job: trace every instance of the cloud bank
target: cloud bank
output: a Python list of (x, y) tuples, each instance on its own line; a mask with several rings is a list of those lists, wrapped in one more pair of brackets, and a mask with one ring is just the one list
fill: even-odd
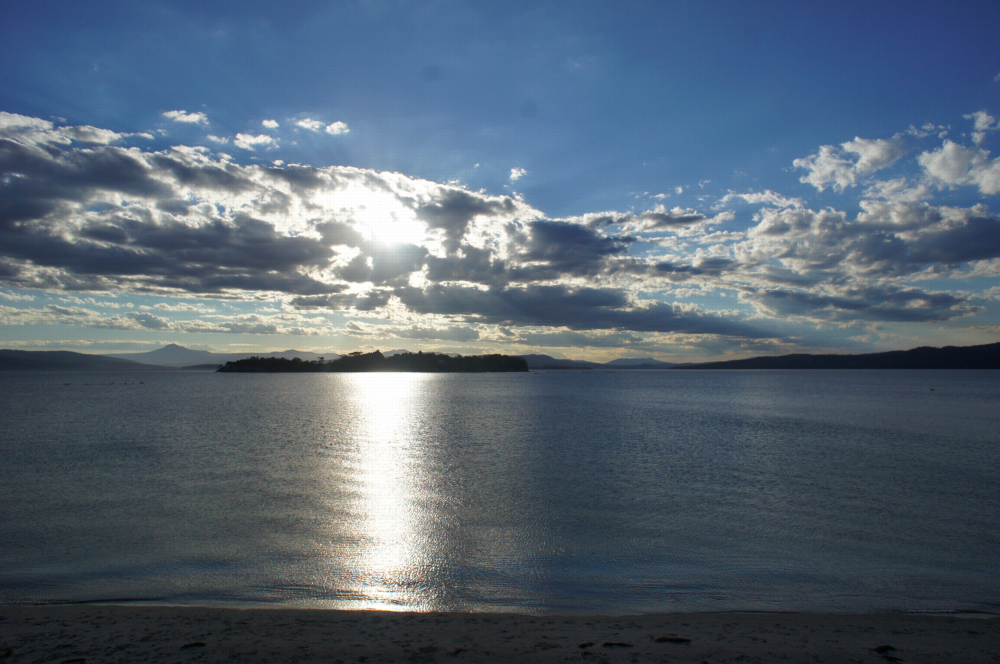
[[(127, 146), (130, 135), (89, 126), (58, 127), (47, 120), (0, 112), (0, 286), (11, 289), (0, 312), (3, 324), (67, 324), (85, 327), (257, 334), (330, 335), (506, 344), (572, 345), (668, 352), (671, 347), (769, 345), (776, 349), (823, 345), (812, 331), (827, 329), (872, 334), (891, 324), (930, 325), (975, 318), (988, 309), (987, 298), (976, 294), (975, 280), (995, 280), (1000, 270), (1000, 221), (985, 202), (965, 207), (932, 204), (933, 192), (968, 187), (987, 197), (1000, 193), (1000, 164), (983, 145), (997, 122), (983, 110), (966, 117), (973, 122), (972, 147), (945, 138), (939, 145), (922, 145), (921, 140), (940, 140), (933, 132), (901, 133), (887, 139), (853, 139), (792, 162), (817, 191), (845, 192), (864, 184), (855, 213), (830, 207), (813, 210), (805, 199), (772, 192), (730, 192), (705, 202), (705, 209), (657, 206), (647, 210), (594, 212), (571, 218), (550, 218), (518, 197), (490, 194), (386, 172), (349, 167), (243, 163), (204, 147), (177, 146), (160, 151)], [(248, 302), (277, 301), (282, 306), (271, 313), (221, 315), (189, 310), (194, 319), (177, 320), (169, 309), (105, 314), (91, 307), (41, 304), (18, 294), (32, 289), (54, 293), (135, 294)], [(234, 137), (206, 136), (250, 152), (279, 146), (274, 136), (237, 133)], [(310, 132), (347, 133), (347, 125), (303, 118), (293, 123)], [(916, 172), (889, 181), (875, 175), (906, 161)], [(174, 122), (206, 124), (204, 113), (164, 112)], [(511, 182), (527, 173), (515, 167)]]

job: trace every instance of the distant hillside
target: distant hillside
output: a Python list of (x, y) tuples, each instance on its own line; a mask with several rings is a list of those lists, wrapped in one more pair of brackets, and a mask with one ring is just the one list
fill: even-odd
[(321, 356), (328, 360), (337, 359), (339, 355), (332, 353), (325, 355), (291, 349), (286, 351), (267, 353), (212, 353), (208, 351), (192, 350), (176, 344), (169, 344), (161, 348), (150, 352), (109, 354), (104, 357), (129, 360), (146, 364), (153, 364), (181, 368), (202, 365), (218, 365), (251, 357), (282, 357), (288, 359), (298, 357), (305, 361), (311, 361), (318, 360)]
[(169, 370), (169, 368), (98, 355), (93, 355), (64, 351), (30, 351), (3, 349), (0, 352), (0, 370), (15, 370), (94, 371), (156, 371)]
[(659, 370), (671, 368), (675, 365), (650, 358), (624, 358), (613, 360), (607, 363), (602, 363), (579, 360), (558, 359), (548, 355), (539, 354), (522, 355), (528, 363), (529, 368), (541, 370)]
[(1000, 369), (1000, 342), (978, 346), (958, 347), (949, 346), (942, 348), (920, 347), (909, 350), (867, 354), (849, 355), (828, 354), (824, 355), (797, 354), (769, 357), (759, 357), (737, 360), (686, 365), (677, 369)]
[(631, 369), (639, 367), (648, 367), (667, 368), (675, 365), (671, 363), (660, 361), (653, 358), (620, 358), (606, 363), (605, 366), (627, 368)]

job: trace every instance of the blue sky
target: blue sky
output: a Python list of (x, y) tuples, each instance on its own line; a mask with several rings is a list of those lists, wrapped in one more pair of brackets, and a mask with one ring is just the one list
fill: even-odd
[(6, 3), (0, 10), (0, 142), (0, 339), (5, 347), (108, 352), (151, 349), (167, 343), (218, 350), (407, 348), (456, 352), (539, 352), (575, 358), (653, 357), (681, 361), (793, 352), (866, 352), (926, 345), (966, 345), (1000, 340), (1000, 224), (999, 220), (1000, 4), (982, 3), (494, 3), (36, 3)]

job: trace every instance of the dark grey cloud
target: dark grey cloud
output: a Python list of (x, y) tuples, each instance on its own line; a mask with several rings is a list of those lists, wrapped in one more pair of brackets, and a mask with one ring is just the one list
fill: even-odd
[(445, 245), (450, 253), (458, 249), (471, 221), (479, 215), (489, 216), (511, 214), (515, 211), (514, 202), (508, 198), (489, 198), (466, 191), (454, 189), (447, 189), (441, 191), (434, 201), (418, 207), (416, 211), (418, 218), (427, 223), (429, 228), (443, 230), (445, 234)]
[(645, 303), (641, 307), (630, 301), (625, 292), (617, 289), (537, 285), (527, 287), (483, 290), (469, 287), (435, 285), (424, 289), (406, 287), (398, 288), (395, 293), (409, 309), (417, 313), (458, 317), (468, 321), (503, 325), (564, 327), (574, 330), (628, 330), (636, 332), (684, 332), (704, 334), (722, 334), (755, 338), (776, 336), (772, 333), (740, 321), (685, 310), (660, 302)]
[(155, 154), (150, 157), (151, 165), (173, 176), (177, 183), (185, 186), (202, 188), (233, 193), (240, 193), (257, 188), (255, 184), (247, 178), (243, 169), (235, 164), (224, 162), (213, 162), (192, 164), (176, 155)]
[(309, 296), (299, 296), (291, 299), (290, 303), (295, 309), (320, 311), (324, 310), (341, 311), (353, 310), (366, 312), (380, 309), (388, 304), (393, 294), (391, 290), (374, 290), (362, 295), (343, 293), (345, 287), (341, 285), (330, 285), (330, 291), (334, 294)]
[(913, 288), (873, 287), (848, 287), (833, 295), (798, 291), (766, 290), (751, 294), (744, 294), (741, 299), (749, 300), (774, 317), (794, 316), (817, 320), (845, 323), (860, 321), (903, 322), (934, 322), (950, 320), (975, 312), (978, 308), (968, 304), (968, 300), (961, 296), (944, 292), (928, 292)]
[(1000, 220), (994, 218), (972, 217), (965, 224), (944, 229), (939, 232), (922, 234), (908, 244), (907, 248), (909, 261), (921, 265), (937, 263), (950, 264), (960, 264), (978, 260), (986, 260), (1000, 257)]
[[(529, 235), (523, 251), (518, 257), (520, 261), (546, 263), (550, 269), (560, 274), (576, 276), (594, 275), (599, 272), (606, 257), (624, 253), (632, 238), (613, 238), (602, 235), (590, 228), (575, 223), (536, 220), (528, 223)], [(520, 280), (524, 280), (524, 274), (531, 274), (532, 270), (524, 270)]]
[(18, 196), (44, 196), (51, 200), (88, 200), (96, 191), (112, 191), (131, 195), (160, 197), (169, 195), (171, 188), (153, 177), (154, 172), (147, 168), (141, 160), (123, 148), (105, 147), (87, 150), (59, 150), (55, 148), (45, 149), (23, 145), (0, 137), (0, 172), (20, 176), (5, 183)]
[(692, 210), (682, 210), (676, 208), (672, 210), (662, 210), (648, 211), (636, 216), (642, 222), (642, 229), (647, 231), (660, 230), (669, 230), (691, 226), (709, 220), (708, 216)]
[(338, 221), (327, 221), (316, 224), (315, 229), (321, 236), (325, 244), (332, 245), (341, 245), (351, 247), (360, 247), (365, 243), (365, 239), (362, 234), (349, 224)]
[(497, 286), (507, 285), (510, 277), (506, 262), (496, 257), (493, 251), (468, 245), (462, 245), (460, 255), (453, 254), (443, 257), (429, 256), (427, 260), (427, 278), (432, 282), (462, 281)]

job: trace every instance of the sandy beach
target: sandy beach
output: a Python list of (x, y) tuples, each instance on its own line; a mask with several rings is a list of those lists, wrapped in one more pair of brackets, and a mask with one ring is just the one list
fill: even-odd
[(403, 662), (680, 662), (852, 662), (878, 664), (888, 662), (939, 663), (1000, 662), (1000, 618), (897, 614), (853, 615), (715, 613), (630, 616), (535, 616), (500, 614), (367, 612), (299, 609), (236, 609), (102, 605), (60, 605), (36, 607), (0, 607), (0, 662), (52, 662), (80, 664), (103, 662)]

